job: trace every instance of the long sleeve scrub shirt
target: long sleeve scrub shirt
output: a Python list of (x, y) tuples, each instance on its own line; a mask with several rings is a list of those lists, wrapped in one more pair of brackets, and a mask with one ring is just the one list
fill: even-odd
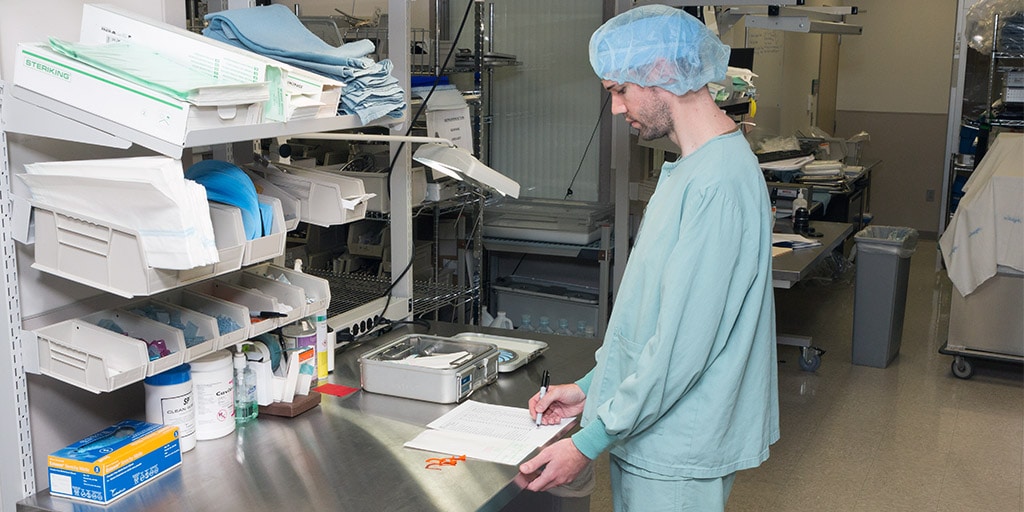
[(592, 460), (606, 449), (640, 474), (658, 478), (715, 478), (758, 465), (768, 458), (768, 447), (779, 438), (777, 375), (774, 303), (771, 276), (771, 208), (763, 176), (743, 136), (737, 131), (716, 137), (685, 158), (664, 165), (655, 191), (649, 202), (613, 308), (603, 346), (597, 351), (595, 368), (577, 383), (587, 395), (581, 430), (572, 436), (575, 447)]

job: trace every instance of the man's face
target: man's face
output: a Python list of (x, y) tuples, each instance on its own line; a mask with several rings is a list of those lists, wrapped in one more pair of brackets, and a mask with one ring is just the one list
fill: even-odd
[(620, 84), (614, 81), (602, 80), (602, 85), (611, 94), (612, 100), (611, 113), (616, 114), (623, 114), (627, 122), (634, 128), (638, 129), (640, 138), (644, 140), (654, 140), (668, 135), (673, 130), (673, 124), (668, 106), (660, 97), (657, 88), (645, 87), (630, 83)]

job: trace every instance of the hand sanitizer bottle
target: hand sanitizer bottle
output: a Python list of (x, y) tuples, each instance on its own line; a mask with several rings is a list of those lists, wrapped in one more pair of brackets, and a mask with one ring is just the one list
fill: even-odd
[(256, 419), (258, 412), (258, 405), (256, 395), (256, 374), (248, 365), (248, 361), (240, 349), (233, 354), (234, 380), (235, 423), (240, 426)]
[(808, 209), (808, 202), (804, 196), (803, 189), (799, 189), (797, 197), (792, 201), (792, 209), (795, 214), (797, 209), (802, 208)]

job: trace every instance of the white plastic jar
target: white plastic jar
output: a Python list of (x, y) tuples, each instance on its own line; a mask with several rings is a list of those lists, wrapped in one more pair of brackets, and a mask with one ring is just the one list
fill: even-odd
[(167, 370), (159, 374), (144, 379), (144, 383), (146, 402), (146, 421), (152, 423), (179, 426), (179, 440), (181, 452), (187, 452), (196, 446), (196, 432), (195, 403), (189, 363)]
[(196, 440), (207, 440), (219, 438), (229, 434), (235, 430), (232, 356), (229, 350), (220, 350), (191, 362), (191, 374), (195, 398)]

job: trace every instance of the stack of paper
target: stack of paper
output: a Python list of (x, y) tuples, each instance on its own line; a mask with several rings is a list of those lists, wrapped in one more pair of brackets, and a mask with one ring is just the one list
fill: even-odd
[(31, 191), (33, 201), (48, 206), (80, 214), (94, 220), (133, 229), (138, 233), (150, 267), (168, 269), (188, 269), (219, 262), (205, 189), (200, 184), (184, 179), (181, 161), (166, 156), (37, 163), (24, 166), (27, 173), (18, 175)]
[(428, 429), (404, 445), (404, 447), (459, 456), (511, 465), (519, 464), (536, 449), (553, 439), (573, 422), (575, 418), (564, 419), (560, 424), (537, 426), (527, 409), (488, 404), (472, 401), (468, 401), (427, 425)]
[(775, 247), (789, 248), (795, 250), (810, 248), (822, 245), (820, 241), (802, 236), (803, 235), (795, 234), (773, 233), (772, 236), (772, 245)]

